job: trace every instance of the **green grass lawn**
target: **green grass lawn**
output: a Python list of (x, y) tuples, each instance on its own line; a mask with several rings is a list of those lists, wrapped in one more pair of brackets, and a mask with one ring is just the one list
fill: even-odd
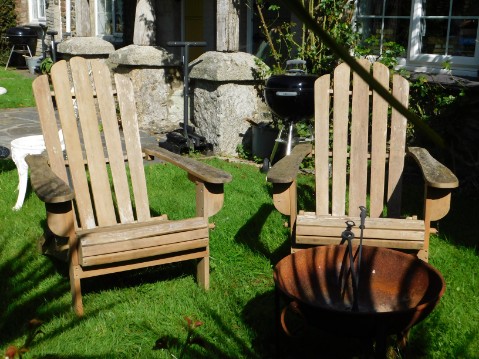
[[(194, 262), (189, 262), (83, 280), (85, 316), (79, 319), (73, 314), (66, 266), (38, 253), (36, 247), (37, 238), (41, 235), (45, 217), (43, 204), (29, 191), (23, 208), (18, 212), (11, 211), (16, 199), (17, 174), (12, 161), (0, 161), (0, 310), (0, 354), (11, 344), (19, 346), (26, 340), (28, 321), (35, 318), (43, 321), (42, 331), (34, 340), (25, 358), (172, 358), (180, 356), (181, 344), (187, 337), (185, 316), (204, 323), (194, 331), (198, 335), (196, 343), (188, 346), (183, 358), (273, 358), (278, 344), (281, 356), (288, 358), (344, 358), (361, 357), (360, 345), (353, 339), (333, 336), (324, 332), (296, 339), (281, 336), (275, 341), (273, 266), (289, 252), (288, 229), (283, 226), (286, 219), (273, 208), (271, 190), (263, 175), (253, 166), (214, 160), (208, 162), (233, 174), (233, 182), (226, 184), (225, 208), (212, 218), (217, 227), (211, 231), (211, 289), (205, 292), (196, 285)], [(447, 283), (447, 291), (436, 309), (428, 318), (413, 329), (404, 358), (478, 358), (479, 351), (479, 261), (475, 231), (478, 209), (478, 196), (457, 191), (450, 215), (441, 225), (441, 235), (432, 238), (430, 262), (441, 271)], [(194, 213), (194, 189), (183, 172), (168, 165), (157, 164), (146, 167), (152, 211), (166, 213), (173, 219)], [(311, 182), (310, 177), (301, 177), (301, 189), (307, 188)], [(161, 183), (173, 179), (173, 187)], [(158, 340), (158, 347), (170, 348), (153, 350)]]
[(7, 93), (3, 95), (0, 95), (0, 109), (16, 108), (23, 107), (31, 107), (35, 106), (32, 89), (32, 78), (10, 68), (9, 67), (6, 71), (4, 67), (0, 67), (0, 87), (7, 89)]

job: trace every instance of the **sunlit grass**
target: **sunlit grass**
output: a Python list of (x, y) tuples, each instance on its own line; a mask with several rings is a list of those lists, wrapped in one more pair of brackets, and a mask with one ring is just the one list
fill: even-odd
[(0, 95), (0, 109), (27, 107), (31, 107), (35, 106), (32, 89), (32, 78), (23, 75), (9, 68), (6, 71), (4, 67), (0, 67), (0, 87), (6, 88), (7, 93)]

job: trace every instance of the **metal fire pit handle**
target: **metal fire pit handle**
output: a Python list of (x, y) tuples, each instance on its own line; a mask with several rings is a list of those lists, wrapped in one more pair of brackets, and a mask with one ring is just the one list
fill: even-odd
[(298, 335), (294, 335), (287, 327), (285, 317), (288, 310), (289, 309), (293, 312), (300, 317), (301, 321), (304, 323), (304, 327), (307, 327), (307, 321), (304, 315), (300, 310), (298, 302), (293, 300), (289, 304), (285, 306), (281, 312), (280, 317), (281, 326), (286, 335), (290, 337), (298, 337)]

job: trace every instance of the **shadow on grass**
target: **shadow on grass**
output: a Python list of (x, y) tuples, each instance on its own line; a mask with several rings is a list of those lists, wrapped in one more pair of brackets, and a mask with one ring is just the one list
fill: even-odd
[[(186, 330), (183, 337), (177, 337), (166, 334), (158, 333), (156, 329), (149, 323), (145, 322), (140, 323), (139, 326), (143, 331), (147, 331), (155, 337), (161, 335), (156, 341), (151, 350), (158, 351), (163, 351), (170, 354), (168, 355), (173, 357), (184, 350), (184, 358), (209, 358), (234, 359), (238, 357), (257, 358), (264, 358), (251, 350), (241, 337), (239, 337), (230, 324), (226, 323), (220, 314), (208, 307), (205, 307), (204, 310), (210, 318), (211, 317), (215, 324), (224, 336), (213, 341), (201, 335), (201, 331), (195, 331), (192, 343), (185, 346)], [(228, 353), (228, 347), (232, 344), (224, 345), (222, 340), (229, 342), (234, 342), (239, 349), (239, 353), (234, 355)]]
[(16, 167), (14, 163), (11, 159), (0, 159), (0, 173), (7, 172), (14, 170), (16, 170)]
[[(24, 332), (23, 324), (34, 318), (41, 316), (39, 319), (45, 322), (51, 317), (60, 313), (66, 309), (63, 306), (55, 307), (46, 314), (40, 315), (38, 309), (46, 302), (52, 303), (60, 298), (64, 294), (68, 287), (61, 283), (60, 279), (48, 280), (54, 277), (55, 270), (53, 266), (47, 262), (37, 261), (35, 249), (31, 246), (26, 244), (13, 255), (8, 258), (4, 255), (0, 262), (1, 311), (0, 320), (0, 337), (7, 342), (17, 337), (21, 336)], [(6, 239), (0, 245), (0, 253), (5, 253)], [(49, 283), (46, 287), (43, 283)], [(29, 293), (36, 293), (30, 296)]]
[(440, 235), (444, 235), (448, 240), (456, 244), (475, 249), (475, 253), (479, 255), (479, 249), (477, 245), (477, 231), (476, 227), (477, 221), (477, 213), (479, 213), (479, 192), (471, 193), (468, 191), (463, 191), (459, 188), (452, 195), (450, 211), (446, 217), (440, 221), (438, 227)]
[[(0, 241), (0, 284), (0, 338), (2, 338), (1, 346), (7, 346), (29, 333), (28, 324), (30, 320), (37, 319), (47, 324), (52, 318), (69, 313), (70, 317), (62, 326), (37, 336), (32, 345), (46, 341), (53, 337), (60, 336), (67, 330), (78, 326), (82, 321), (74, 315), (69, 300), (66, 304), (61, 298), (69, 291), (69, 280), (58, 272), (65, 274), (66, 263), (62, 263), (42, 257), (38, 252), (35, 245), (27, 242), (22, 245), (17, 245), (15, 251), (7, 247), (8, 240), (15, 240), (15, 238), (7, 238), (3, 237)], [(108, 303), (90, 315), (94, 315), (115, 304), (116, 303)], [(56, 354), (50, 357), (60, 358)]]
[(180, 262), (165, 264), (158, 266), (109, 274), (91, 278), (82, 279), (82, 294), (95, 293), (110, 290), (125, 289), (137, 287), (142, 284), (150, 284), (167, 280), (171, 280), (191, 276), (196, 277), (196, 262), (192, 260)]
[[(446, 239), (452, 243), (476, 249), (476, 254), (478, 253), (477, 240), (477, 235), (475, 225), (477, 221), (477, 214), (479, 211), (479, 193), (477, 184), (473, 185), (461, 182), (460, 179), (458, 188), (452, 190), (450, 209), (446, 216), (437, 222), (431, 224), (438, 229), (438, 234), (441, 238)], [(402, 213), (409, 215), (417, 215), (422, 219), (423, 207), (424, 186), (422, 176), (417, 166), (408, 166), (403, 181)]]
[(272, 204), (262, 204), (256, 213), (248, 219), (244, 225), (239, 229), (235, 236), (235, 241), (238, 243), (243, 244), (250, 248), (254, 252), (258, 253), (269, 259), (272, 264), (276, 263), (288, 253), (290, 244), (286, 235), (285, 239), (279, 247), (272, 251), (260, 240), (260, 235), (267, 220), (271, 213), (276, 210)]

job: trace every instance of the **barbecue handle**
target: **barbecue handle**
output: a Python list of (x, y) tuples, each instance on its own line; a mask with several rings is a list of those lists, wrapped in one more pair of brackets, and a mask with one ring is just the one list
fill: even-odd
[(293, 97), (298, 96), (298, 93), (296, 92), (281, 91), (277, 91), (276, 94), (277, 96), (282, 97)]

